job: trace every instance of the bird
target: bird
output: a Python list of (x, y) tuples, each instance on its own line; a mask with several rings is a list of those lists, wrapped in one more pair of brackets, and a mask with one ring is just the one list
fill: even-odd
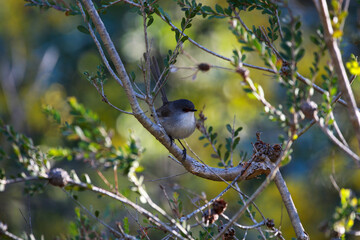
[(196, 121), (194, 113), (196, 110), (194, 104), (190, 100), (184, 99), (178, 99), (180, 100), (171, 101), (167, 102), (157, 109), (156, 112), (161, 124), (169, 136), (174, 139), (183, 139), (189, 137), (194, 131), (196, 127)]
[[(197, 110), (194, 105), (190, 100), (186, 99), (180, 99), (172, 101), (168, 100), (164, 89), (162, 86), (160, 90), (162, 102), (162, 106), (156, 109), (156, 113), (159, 119), (161, 125), (164, 129), (166, 133), (169, 137), (172, 145), (175, 139), (177, 139), (183, 148), (183, 159), (187, 158), (186, 157), (186, 149), (180, 140), (188, 137), (195, 131), (196, 125), (196, 120), (194, 114)], [(154, 78), (158, 81), (160, 80), (160, 71), (159, 67), (155, 58), (153, 56), (151, 67)]]

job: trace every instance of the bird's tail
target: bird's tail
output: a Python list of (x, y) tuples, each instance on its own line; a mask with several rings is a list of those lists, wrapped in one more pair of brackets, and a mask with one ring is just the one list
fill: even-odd
[(161, 81), (160, 76), (161, 74), (159, 66), (157, 61), (155, 57), (153, 56), (151, 60), (151, 72), (153, 76), (157, 83), (158, 82), (159, 82), (160, 92), (161, 92), (163, 105), (164, 105), (169, 102), (168, 101), (165, 91), (164, 86)]

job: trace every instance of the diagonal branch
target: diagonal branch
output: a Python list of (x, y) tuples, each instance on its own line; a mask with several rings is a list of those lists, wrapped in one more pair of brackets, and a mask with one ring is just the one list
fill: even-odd
[[(215, 239), (219, 239), (226, 231), (233, 224), (243, 215), (246, 209), (252, 201), (254, 201), (258, 196), (270, 183), (274, 179), (278, 179), (275, 181), (284, 182), (279, 171), (279, 165), (292, 144), (292, 141), (290, 137), (286, 145), (284, 150), (279, 157), (270, 173), (264, 181), (250, 197), (237, 213), (236, 212), (232, 218), (215, 237)], [(289, 215), (296, 234), (297, 238), (301, 240), (308, 240), (309, 238), (304, 229), (302, 225), (298, 215), (295, 207), (291, 199), (290, 193), (288, 194), (282, 194), (283, 200), (287, 205), (287, 209), (290, 209)], [(278, 183), (277, 185), (280, 192), (288, 191), (285, 184), (285, 188), (279, 188)]]
[(340, 88), (346, 101), (348, 104), (348, 114), (352, 124), (360, 147), (360, 118), (359, 111), (356, 104), (354, 95), (351, 88), (349, 81), (343, 62), (340, 50), (335, 38), (333, 36), (333, 28), (331, 24), (331, 20), (329, 14), (328, 6), (327, 5), (326, 0), (314, 0), (314, 2), (318, 11), (324, 28), (325, 40), (337, 75)]

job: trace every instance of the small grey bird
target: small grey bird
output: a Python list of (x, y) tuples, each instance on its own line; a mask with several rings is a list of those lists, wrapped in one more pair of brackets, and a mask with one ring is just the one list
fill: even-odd
[(196, 122), (194, 114), (196, 110), (194, 105), (191, 101), (184, 99), (178, 99), (180, 100), (171, 101), (167, 102), (162, 106), (156, 110), (158, 116), (161, 124), (164, 128), (167, 134), (173, 139), (183, 139), (189, 137), (194, 131), (196, 126)]
[[(196, 120), (194, 114), (196, 110), (194, 104), (190, 101), (186, 99), (181, 99), (173, 101), (168, 101), (165, 91), (163, 87), (161, 87), (160, 92), (161, 92), (163, 105), (155, 111), (156, 112), (161, 124), (170, 138), (171, 142), (176, 138), (183, 147), (183, 157), (185, 160), (186, 154), (186, 150), (184, 146), (180, 140), (189, 137), (193, 133), (196, 127)], [(160, 81), (160, 70), (157, 62), (154, 56), (152, 59), (151, 70), (154, 77), (156, 81)]]

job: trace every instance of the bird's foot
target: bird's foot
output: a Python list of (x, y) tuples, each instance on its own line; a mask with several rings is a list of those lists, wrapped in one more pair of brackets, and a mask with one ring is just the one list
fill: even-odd
[(174, 139), (169, 135), (170, 140), (171, 144), (170, 146), (172, 146), (174, 142)]
[(184, 147), (182, 154), (182, 160), (185, 160), (187, 155), (187, 151)]

